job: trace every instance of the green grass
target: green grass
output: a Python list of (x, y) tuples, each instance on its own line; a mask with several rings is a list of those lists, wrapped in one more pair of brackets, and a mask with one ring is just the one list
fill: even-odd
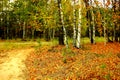
[[(89, 37), (83, 37), (85, 38), (81, 38), (81, 43), (83, 44), (90, 43), (90, 41)], [(95, 41), (96, 43), (99, 42), (104, 42), (104, 40), (105, 42), (104, 37), (95, 37)], [(68, 42), (71, 43), (73, 43), (73, 39), (71, 38), (69, 38)]]
[(96, 42), (104, 42), (105, 41), (104, 37), (96, 37)]
[[(19, 39), (15, 40), (6, 40), (4, 41), (0, 40), (0, 51), (3, 50), (19, 49), (20, 48), (26, 48), (38, 46), (55, 46), (59, 44), (58, 41), (58, 39), (54, 39), (50, 41), (46, 41), (43, 39), (36, 39), (36, 41), (31, 41), (33, 40), (29, 41), (22, 41)], [(88, 37), (84, 37), (86, 38), (81, 38), (81, 43), (83, 44), (90, 43), (90, 41)], [(104, 37), (96, 37), (96, 43), (99, 42), (104, 42)], [(68, 38), (68, 43), (70, 43), (68, 44), (73, 43), (73, 39), (72, 38)]]
[(26, 48), (33, 47), (37, 45), (37, 44), (38, 43), (34, 42), (29, 41), (31, 42), (26, 41), (28, 42), (21, 42), (23, 41), (19, 42), (11, 41), (6, 40), (8, 41), (4, 41), (0, 42), (0, 51), (4, 51), (14, 49), (19, 49), (24, 48), (22, 49)]
[(54, 46), (58, 45), (58, 41), (59, 40), (55, 39), (48, 41), (44, 40), (43, 38), (41, 39), (38, 38), (36, 41), (38, 44), (38, 46)]
[(54, 46), (58, 44), (58, 43), (57, 39), (55, 39), (50, 41), (46, 41), (43, 39), (38, 39), (40, 38), (36, 39), (36, 41), (28, 40), (30, 41), (22, 41), (21, 39), (13, 40), (15, 39), (11, 40), (0, 40), (0, 51), (5, 51), (15, 49), (21, 49), (24, 48), (22, 49), (27, 48), (33, 47), (37, 48), (35, 47), (46, 46)]
[[(55, 46), (59, 44), (58, 39), (57, 38), (49, 41), (45, 41), (42, 37), (42, 39), (37, 39), (36, 42), (37, 42), (39, 47), (42, 46)], [(81, 38), (81, 44), (83, 44), (90, 43), (90, 39), (87, 37), (83, 37), (85, 38)], [(96, 43), (99, 42), (104, 42), (104, 37), (96, 37), (95, 39)], [(68, 45), (73, 43), (73, 39), (72, 38), (68, 38)]]

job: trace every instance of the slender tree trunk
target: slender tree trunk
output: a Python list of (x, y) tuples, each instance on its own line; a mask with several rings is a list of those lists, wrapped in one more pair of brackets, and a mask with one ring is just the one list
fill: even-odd
[(115, 41), (118, 42), (118, 31), (116, 29), (115, 37)]
[(89, 31), (89, 35), (91, 43), (91, 44), (95, 44), (95, 17), (93, 16), (95, 16), (93, 12), (93, 8), (92, 7), (90, 11), (91, 15), (90, 19), (91, 17), (90, 22)]
[(45, 31), (45, 37), (46, 41), (50, 41), (51, 39), (51, 34), (50, 30), (51, 32), (50, 28), (47, 28)]
[(79, 13), (78, 17), (79, 15), (78, 20), (78, 30), (77, 28), (78, 32), (77, 30), (77, 36), (76, 47), (79, 48), (81, 47), (81, 25), (82, 13), (81, 14), (82, 10), (82, 0), (79, 0), (78, 4), (79, 2), (79, 11), (78, 9)]
[[(7, 12), (7, 16), (6, 20), (7, 18), (6, 22), (7, 20), (7, 26), (6, 24), (7, 30), (7, 41), (9, 38), (9, 12)], [(8, 9), (8, 8), (7, 7), (7, 9)]]
[(34, 39), (34, 35), (35, 29), (33, 27), (32, 32), (32, 39)]
[[(104, 23), (103, 21), (104, 34), (104, 39), (105, 41), (104, 42), (105, 46), (107, 42), (107, 38), (106, 27), (106, 23), (105, 16), (106, 14), (104, 10), (103, 17), (104, 21), (103, 19)], [(105, 9), (105, 0), (103, 0), (104, 7)]]
[(91, 44), (94, 44), (93, 33), (94, 35), (93, 30), (93, 25), (94, 27), (93, 23), (94, 24), (92, 20), (91, 19), (90, 25), (90, 29), (89, 27), (90, 31), (90, 38)]
[(119, 25), (119, 43), (120, 41), (120, 23)]
[[(113, 27), (113, 41), (115, 41), (115, 39), (116, 33), (115, 35), (116, 31), (115, 26), (116, 25), (114, 21), (112, 22), (114, 22)], [(114, 0), (112, 0), (113, 10), (115, 14), (115, 7)]]
[[(119, 43), (120, 41), (120, 18), (119, 19), (119, 23), (118, 21), (119, 27)], [(120, 11), (120, 0), (119, 1), (119, 11)], [(119, 12), (119, 16), (120, 16), (120, 12)]]
[[(104, 43), (106, 46), (107, 41), (107, 37), (106, 30), (106, 23), (104, 19), (103, 27), (104, 29), (104, 41), (105, 39)], [(105, 14), (105, 13), (104, 12), (104, 14)], [(104, 18), (105, 19), (105, 16)]]
[(91, 14), (90, 5), (88, 2), (90, 2), (90, 0), (84, 0), (84, 1), (86, 5), (87, 12), (87, 16), (86, 17), (88, 22), (87, 23), (89, 31), (89, 38), (91, 43), (93, 43), (92, 32), (92, 22), (91, 24), (92, 21), (91, 16), (92, 18)]
[(112, 25), (112, 41), (114, 41), (114, 27)]
[(73, 29), (73, 46), (76, 47), (76, 15), (75, 4), (75, 0), (74, 0), (73, 11), (74, 22)]
[(92, 8), (92, 21), (93, 33), (93, 44), (95, 44), (95, 16)]
[[(118, 31), (115, 29), (119, 26), (117, 26), (117, 21), (115, 21), (114, 24), (114, 41), (118, 42)], [(117, 14), (116, 10), (117, 6), (116, 7), (117, 0), (112, 0), (114, 13), (116, 16)]]
[(61, 0), (58, 0), (58, 6), (59, 18), (59, 24), (60, 22), (59, 27), (59, 43), (60, 45), (64, 45), (64, 36), (63, 31), (63, 27), (61, 27), (62, 23), (61, 22)]
[(6, 39), (6, 28), (3, 28), (3, 39)]
[(24, 20), (23, 25), (23, 40), (25, 40), (25, 28), (26, 22)]
[(49, 30), (49, 40), (51, 40), (52, 32), (51, 33), (52, 29), (50, 27)]
[(15, 32), (15, 41), (17, 38), (17, 31), (18, 31), (16, 27)]
[[(94, 11), (94, 7), (92, 6), (91, 6), (90, 11), (90, 16), (91, 14), (90, 19), (90, 20), (89, 33), (91, 44), (95, 44), (95, 15), (93, 9)], [(90, 0), (90, 5), (91, 5), (93, 5), (92, 0)]]
[(91, 23), (89, 19), (89, 36), (91, 44), (92, 42), (92, 36), (91, 31), (92, 33), (91, 27)]
[(63, 27), (64, 33), (64, 42), (66, 46), (67, 49), (68, 47), (68, 43), (66, 31), (65, 27)]
[[(7, 19), (6, 17), (7, 21), (6, 19), (7, 23), (7, 41), (9, 38), (9, 9), (7, 5)], [(9, 5), (9, 0), (8, 3)]]
[(63, 27), (59, 27), (59, 45), (64, 45), (64, 36), (63, 31)]
[[(60, 26), (61, 29), (59, 30), (61, 34), (59, 35), (59, 44), (61, 45), (62, 44), (62, 45), (65, 44), (68, 49), (68, 44), (66, 30), (64, 25), (63, 12), (62, 11), (61, 0), (58, 0), (58, 5), (59, 11), (60, 23), (61, 23)], [(60, 40), (64, 40), (62, 42)], [(63, 32), (61, 33), (61, 32), (61, 30)]]
[(52, 39), (56, 38), (55, 37), (55, 29), (53, 27), (52, 32)]
[(7, 36), (6, 34), (7, 37), (7, 41), (9, 38), (9, 25), (7, 23)]

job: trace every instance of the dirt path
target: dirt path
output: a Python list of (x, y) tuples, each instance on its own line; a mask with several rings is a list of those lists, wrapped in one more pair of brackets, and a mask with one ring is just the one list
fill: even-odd
[(1, 64), (0, 65), (0, 80), (26, 80), (25, 71), (26, 73), (26, 67), (24, 63), (25, 60), (28, 54), (32, 52), (34, 49), (25, 49), (21, 50), (16, 50), (9, 52), (8, 53), (8, 58), (5, 60), (6, 61)]

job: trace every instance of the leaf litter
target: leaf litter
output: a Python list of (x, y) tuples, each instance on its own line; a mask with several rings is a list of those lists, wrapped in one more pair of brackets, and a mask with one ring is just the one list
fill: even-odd
[[(51, 47), (47, 46), (40, 47), (36, 52), (30, 54), (27, 58), (25, 63), (26, 63), (27, 68), (28, 72), (28, 76), (27, 80), (120, 80), (120, 59), (118, 55), (120, 54), (120, 44), (118, 43), (109, 43), (106, 45), (103, 44), (105, 43), (97, 43), (93, 45), (89, 44), (85, 44), (83, 48), (85, 49), (77, 49), (71, 46), (69, 49), (70, 50), (65, 50), (65, 47), (60, 45)], [(62, 54), (64, 53), (65, 55)], [(74, 55), (71, 54), (73, 53)]]

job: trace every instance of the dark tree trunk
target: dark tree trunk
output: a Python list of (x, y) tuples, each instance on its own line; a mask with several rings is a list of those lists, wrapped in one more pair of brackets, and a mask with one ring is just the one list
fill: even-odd
[(9, 25), (7, 25), (7, 31), (6, 38), (9, 39)]
[(116, 42), (120, 41), (118, 39), (119, 35), (118, 37), (119, 32), (120, 31), (116, 30), (115, 37), (115, 42)]
[[(118, 42), (118, 32), (120, 32), (116, 30), (118, 26), (117, 24), (118, 24), (116, 20), (114, 23), (114, 41), (117, 42)], [(114, 14), (117, 14), (117, 8), (116, 3), (117, 5), (117, 0), (112, 0), (113, 6)]]
[(53, 27), (52, 32), (52, 39), (56, 38), (55, 37), (55, 29)]
[(51, 36), (50, 31), (50, 29), (48, 27), (45, 32), (45, 37), (46, 41), (50, 41), (51, 39), (50, 34)]
[(35, 30), (36, 29), (32, 28), (32, 38), (34, 41), (34, 34)]
[(61, 7), (60, 3), (61, 5), (61, 0), (58, 0), (58, 6), (59, 18), (59, 24), (60, 22), (59, 27), (59, 43), (60, 45), (64, 45), (64, 36), (63, 27), (61, 27), (62, 23), (61, 22), (61, 16), (60, 18), (61, 14), (61, 9), (60, 5)]
[(63, 27), (59, 27), (59, 43), (60, 45), (64, 45), (64, 36), (63, 31)]
[(25, 25), (26, 27), (26, 22), (24, 20), (23, 25), (23, 40), (25, 40), (25, 34), (26, 36), (25, 32), (26, 34), (26, 29)]

